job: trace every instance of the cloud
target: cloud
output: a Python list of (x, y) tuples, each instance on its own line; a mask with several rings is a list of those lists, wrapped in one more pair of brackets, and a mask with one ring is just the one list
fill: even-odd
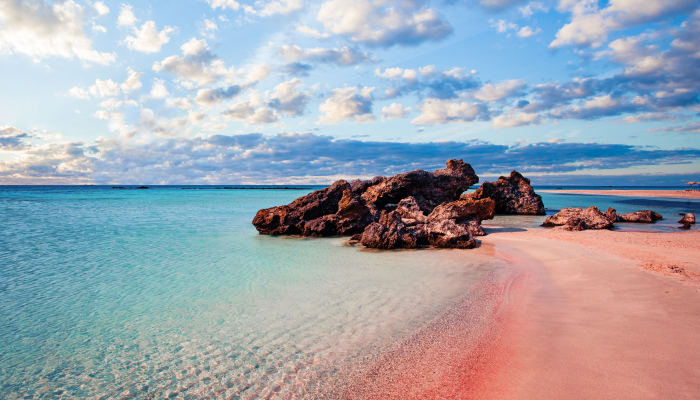
[(246, 14), (264, 17), (272, 16), (277, 14), (286, 15), (303, 8), (304, 4), (303, 0), (281, 0), (261, 1), (259, 0), (254, 3), (257, 9), (250, 6), (244, 6), (244, 10)]
[(240, 4), (234, 0), (207, 0), (207, 2), (211, 5), (212, 9), (217, 10), (215, 9), (220, 8), (223, 10), (227, 9), (237, 10), (240, 8)]
[(17, 53), (26, 55), (37, 61), (43, 58), (54, 56), (70, 59), (76, 57), (86, 63), (93, 63), (106, 65), (115, 61), (116, 57), (115, 53), (98, 52), (92, 48), (92, 41), (86, 37), (84, 30), (86, 22), (84, 9), (72, 0), (51, 4), (36, 1), (28, 2), (22, 2), (15, 0), (6, 0), (0, 8), (0, 54), (10, 54)]
[(480, 82), (475, 78), (476, 71), (467, 72), (460, 68), (454, 68), (450, 70), (437, 70), (434, 65), (429, 65), (418, 70), (397, 68), (393, 68), (385, 69), (383, 73), (380, 69), (375, 70), (375, 75), (390, 80), (394, 86), (386, 92), (386, 98), (393, 98), (411, 92), (416, 92), (420, 94), (426, 92), (428, 97), (443, 99), (448, 99), (457, 97), (459, 93), (469, 89), (473, 89), (480, 86)]
[(367, 64), (373, 63), (376, 61), (373, 55), (366, 52), (362, 53), (358, 49), (347, 46), (340, 48), (313, 48), (304, 50), (295, 45), (292, 46), (286, 45), (278, 47), (278, 55), (285, 58), (289, 62), (294, 62), (301, 60), (309, 62), (328, 63), (343, 66), (351, 66), (364, 63)]
[(163, 99), (169, 96), (170, 94), (164, 84), (164, 81), (160, 79), (156, 79), (152, 87), (150, 94), (151, 98), (158, 99)]
[(647, 113), (631, 116), (627, 116), (621, 121), (624, 123), (640, 123), (654, 121), (678, 122), (683, 121), (690, 119), (690, 116), (679, 114), (675, 114), (663, 112), (653, 112), (651, 113)]
[(192, 101), (188, 98), (183, 98), (177, 97), (179, 98), (170, 98), (166, 99), (166, 107), (175, 108), (187, 109), (192, 108)]
[[(110, 79), (104, 80), (96, 79), (96, 83), (88, 88), (88, 92), (95, 97), (103, 97), (116, 96), (120, 94), (120, 85)], [(72, 90), (76, 88), (70, 89)]]
[(82, 88), (78, 87), (74, 87), (69, 90), (69, 95), (76, 98), (83, 99), (88, 99), (90, 98), (89, 93), (88, 91)]
[(262, 107), (255, 108), (255, 103), (249, 101), (238, 103), (230, 107), (221, 114), (228, 119), (245, 122), (252, 124), (261, 124), (277, 122), (279, 120), (279, 116), (272, 110), (268, 108)]
[(92, 5), (93, 9), (97, 12), (98, 16), (104, 16), (108, 14), (110, 10), (109, 9), (102, 1), (98, 1), (93, 4)]
[(139, 20), (135, 16), (133, 12), (133, 7), (130, 5), (122, 4), (122, 6), (118, 18), (117, 24), (120, 26), (132, 26)]
[(390, 47), (395, 45), (414, 46), (429, 40), (438, 40), (444, 38), (452, 32), (452, 27), (436, 10), (422, 6), (420, 1), (396, 0), (391, 1), (375, 0), (361, 0), (350, 2), (342, 0), (329, 0), (322, 4), (316, 19), (323, 24), (326, 31), (331, 33), (348, 37), (354, 42), (364, 44), (369, 46)]
[(317, 30), (309, 27), (305, 25), (301, 25), (296, 28), (297, 31), (307, 36), (317, 39), (325, 39), (330, 37), (332, 35), (329, 33), (321, 33)]
[(510, 80), (502, 82), (496, 85), (490, 83), (482, 86), (474, 95), (476, 99), (484, 101), (497, 101), (512, 97), (522, 95), (521, 91), (527, 86), (527, 82), (515, 79), (517, 80)]
[(541, 31), (540, 27), (534, 30), (532, 28), (528, 26), (524, 26), (517, 32), (517, 36), (523, 38), (525, 38), (533, 36), (539, 34)]
[(239, 85), (232, 85), (225, 88), (207, 88), (198, 90), (197, 94), (194, 100), (198, 105), (209, 106), (217, 104), (222, 101), (230, 99), (240, 94), (243, 88)]
[(644, 2), (644, 6), (640, 7), (638, 2), (626, 0), (610, 0), (602, 10), (596, 0), (568, 1), (559, 2), (558, 11), (571, 13), (571, 22), (565, 25), (557, 32), (556, 37), (550, 44), (550, 48), (557, 48), (568, 45), (591, 47), (595, 48), (600, 46), (608, 39), (608, 35), (614, 31), (631, 28), (641, 24), (655, 21), (668, 16), (689, 11), (698, 4), (693, 0), (649, 0)]
[(174, 28), (167, 26), (160, 32), (157, 29), (154, 21), (148, 21), (142, 25), (141, 29), (133, 27), (135, 36), (127, 36), (125, 42), (129, 49), (146, 53), (154, 53), (160, 51), (162, 46), (170, 41), (168, 34), (174, 31)]
[(33, 136), (22, 131), (12, 126), (0, 126), (0, 150), (5, 151), (19, 151), (27, 149), (31, 147), (30, 143), (25, 143), (24, 139), (32, 138)]
[(375, 120), (372, 110), (372, 104), (373, 100), (372, 93), (376, 88), (372, 87), (363, 87), (359, 89), (355, 87), (349, 87), (347, 88), (339, 88), (332, 90), (332, 94), (324, 103), (320, 105), (319, 109), (323, 114), (319, 117), (318, 124), (333, 124), (350, 119), (357, 123), (361, 123), (374, 122)]
[(505, 9), (523, 2), (523, 0), (469, 0), (469, 2), (476, 4), (484, 8), (489, 11), (495, 12), (497, 11), (501, 11)]
[(535, 113), (524, 113), (509, 113), (501, 115), (495, 117), (493, 121), (493, 125), (494, 129), (498, 129), (511, 128), (521, 126), (534, 125), (538, 125), (544, 122), (539, 114)]
[(401, 119), (407, 118), (408, 114), (411, 110), (411, 107), (404, 107), (402, 104), (393, 103), (388, 107), (383, 107), (381, 111), (381, 115), (383, 120)]
[(233, 67), (227, 68), (222, 60), (216, 60), (214, 55), (210, 52), (205, 39), (198, 40), (194, 37), (180, 47), (183, 53), (182, 57), (176, 55), (170, 56), (159, 62), (154, 63), (152, 69), (157, 72), (163, 71), (174, 74), (180, 81), (191, 84), (192, 88), (204, 86), (212, 84), (223, 78), (228, 83), (233, 83), (235, 79), (235, 71)]
[(286, 64), (282, 67), (282, 71), (287, 74), (299, 77), (304, 77), (309, 76), (310, 72), (312, 69), (311, 65), (298, 62), (294, 62)]
[(518, 11), (524, 18), (529, 18), (537, 12), (540, 11), (546, 13), (549, 11), (549, 7), (545, 6), (542, 2), (536, 1), (530, 3), (524, 7), (520, 7)]
[(500, 20), (493, 22), (491, 26), (495, 28), (498, 33), (504, 33), (508, 31), (509, 30), (516, 30), (518, 29), (518, 25), (514, 23), (511, 23), (503, 19), (500, 19)]
[(693, 121), (683, 126), (658, 128), (648, 129), (649, 132), (654, 132), (663, 131), (667, 133), (679, 133), (683, 134), (692, 133), (700, 133), (700, 122)]
[[(528, 145), (507, 146), (480, 141), (460, 142), (456, 141), (415, 143), (346, 140), (310, 133), (284, 132), (268, 136), (260, 134), (198, 136), (193, 138), (160, 138), (150, 141), (99, 140), (91, 145), (80, 142), (64, 142), (26, 148), (22, 157), (12, 162), (0, 161), (0, 179), (9, 183), (75, 182), (112, 183), (141, 182), (145, 183), (186, 184), (256, 183), (267, 184), (306, 183), (327, 183), (340, 177), (347, 179), (395, 174), (418, 168), (429, 170), (443, 168), (446, 160), (456, 158), (469, 162), (480, 176), (497, 176), (515, 169), (529, 176), (537, 184), (547, 177), (529, 174), (595, 173), (607, 170), (666, 164), (686, 164), (699, 159), (700, 150), (689, 148), (670, 150), (656, 150), (621, 144), (579, 143), (535, 143)], [(19, 138), (22, 142), (19, 146), (31, 146)]]
[(127, 93), (138, 89), (142, 87), (142, 83), (140, 82), (140, 78), (144, 73), (137, 72), (129, 68), (128, 71), (129, 76), (127, 78), (120, 86), (122, 92)]
[(311, 98), (311, 94), (306, 91), (300, 91), (297, 89), (303, 85), (303, 81), (296, 78), (280, 84), (275, 87), (271, 96), (271, 100), (268, 102), (268, 106), (283, 113), (291, 115), (299, 115), (303, 114), (309, 101)]
[(434, 98), (430, 98), (415, 107), (422, 114), (410, 122), (417, 125), (426, 125), (447, 124), (473, 122), (477, 120), (489, 120), (489, 114), (488, 109), (485, 105), (478, 103), (454, 102), (447, 100), (443, 100)]

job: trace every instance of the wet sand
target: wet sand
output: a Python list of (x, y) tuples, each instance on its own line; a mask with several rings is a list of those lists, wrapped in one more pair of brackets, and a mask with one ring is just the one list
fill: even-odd
[(660, 262), (673, 253), (674, 262), (683, 262), (691, 272), (697, 269), (697, 249), (683, 247), (700, 239), (698, 232), (653, 234), (624, 232), (591, 232), (577, 233), (546, 232), (497, 232), (482, 238), (482, 248), (491, 248), (528, 266), (525, 283), (515, 297), (506, 334), (501, 336), (501, 344), (491, 356), (501, 364), (492, 378), (481, 384), (474, 398), (547, 399), (697, 399), (700, 388), (700, 286), (696, 280), (666, 271), (650, 271), (638, 266), (647, 256), (635, 254), (627, 248), (643, 250), (644, 236), (659, 236), (647, 244), (650, 248), (668, 246), (667, 240), (679, 245), (650, 258), (650, 263)]
[(682, 192), (671, 190), (617, 190), (538, 190), (538, 192), (547, 193), (572, 194), (619, 196), (651, 197), (677, 198), (686, 199), (700, 199), (700, 191), (690, 192)]

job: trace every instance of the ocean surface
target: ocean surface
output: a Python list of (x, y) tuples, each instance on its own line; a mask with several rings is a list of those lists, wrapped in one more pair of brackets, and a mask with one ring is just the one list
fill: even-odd
[[(152, 186), (147, 190), (115, 189), (111, 186), (0, 186), (0, 399), (92, 398), (262, 398), (321, 397), (345, 371), (360, 369), (364, 360), (395, 347), (470, 293), (504, 263), (500, 260), (467, 250), (374, 251), (345, 245), (346, 238), (308, 239), (260, 236), (250, 223), (257, 209), (288, 203), (318, 187), (308, 187), (291, 190), (227, 190), (210, 187)], [(700, 201), (542, 194), (549, 214), (567, 206), (611, 206), (622, 212), (651, 208), (665, 216), (663, 223), (629, 227), (620, 223), (618, 229), (674, 230), (678, 212), (700, 212)], [(498, 217), (489, 224), (519, 228), (538, 226), (544, 217)]]

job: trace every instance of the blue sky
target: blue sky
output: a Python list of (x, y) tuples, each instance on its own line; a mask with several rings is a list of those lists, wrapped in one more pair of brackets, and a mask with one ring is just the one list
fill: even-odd
[(421, 168), (440, 168), (448, 158), (461, 158), (472, 164), (479, 175), (489, 177), (518, 169), (538, 183), (599, 183), (622, 178), (635, 183), (676, 184), (700, 174), (700, 1), (679, 0), (545, 1), (481, 0), (467, 1), (353, 1), (263, 0), (252, 2), (225, 0), (155, 1), (151, 2), (0, 0), (0, 184), (120, 183), (183, 184), (326, 183), (339, 178), (363, 178)]

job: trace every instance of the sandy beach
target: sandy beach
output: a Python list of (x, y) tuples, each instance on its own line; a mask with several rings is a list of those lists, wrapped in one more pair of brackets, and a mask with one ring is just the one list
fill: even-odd
[(605, 231), (567, 232), (548, 230), (526, 232), (493, 232), (482, 239), (482, 247), (523, 266), (522, 284), (509, 292), (510, 319), (496, 351), (490, 355), (492, 368), (487, 369), (490, 379), (480, 381), (475, 398), (552, 399), (695, 399), (700, 391), (700, 286), (697, 272), (700, 253), (695, 245), (700, 237), (697, 231), (656, 234)]
[(570, 190), (540, 190), (537, 192), (546, 193), (573, 194), (586, 195), (626, 196), (647, 197), (661, 197), (668, 198), (691, 199), (700, 199), (700, 191), (689, 192), (669, 190), (621, 190), (617, 189), (613, 190)]

